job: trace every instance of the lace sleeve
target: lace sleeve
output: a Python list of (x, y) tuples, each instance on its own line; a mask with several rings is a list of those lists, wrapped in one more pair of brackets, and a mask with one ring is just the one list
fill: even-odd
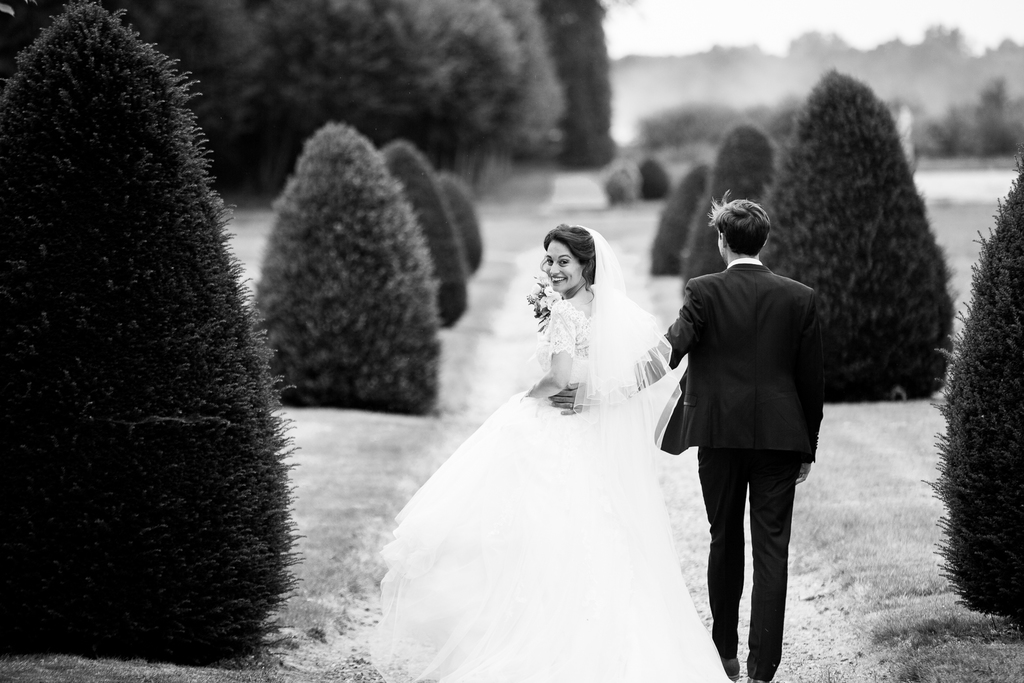
[(554, 355), (560, 352), (568, 352), (571, 358), (575, 358), (577, 329), (571, 313), (572, 304), (564, 300), (558, 302), (552, 307), (548, 330), (550, 345), (550, 354)]

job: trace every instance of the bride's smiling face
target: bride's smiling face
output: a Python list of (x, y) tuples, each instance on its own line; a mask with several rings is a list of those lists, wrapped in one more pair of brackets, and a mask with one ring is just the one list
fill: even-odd
[(578, 285), (583, 280), (582, 265), (573, 255), (566, 245), (556, 240), (552, 240), (549, 245), (541, 269), (547, 274), (551, 281), (553, 289), (560, 294), (564, 294)]

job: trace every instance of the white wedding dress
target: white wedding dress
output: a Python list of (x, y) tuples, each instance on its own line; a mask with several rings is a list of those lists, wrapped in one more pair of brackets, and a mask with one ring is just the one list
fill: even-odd
[[(388, 681), (435, 680), (450, 683), (673, 683), (728, 681), (710, 636), (696, 612), (680, 572), (667, 513), (656, 472), (655, 425), (677, 377), (670, 376), (610, 408), (567, 417), (546, 402), (516, 395), (496, 411), (429, 479), (399, 514), (395, 538), (382, 552), (389, 569), (382, 583), (383, 616), (374, 663)], [(590, 319), (565, 300), (553, 306), (547, 330), (539, 335), (538, 358), (546, 371), (552, 355), (564, 350), (573, 356), (572, 382), (588, 381), (593, 331)], [(609, 293), (595, 285), (595, 303)]]

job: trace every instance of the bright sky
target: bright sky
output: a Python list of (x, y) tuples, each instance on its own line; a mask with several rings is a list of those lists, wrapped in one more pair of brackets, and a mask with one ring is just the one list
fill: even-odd
[(631, 54), (660, 55), (682, 55), (705, 51), (714, 46), (749, 46), (757, 43), (767, 53), (784, 55), (792, 39), (811, 31), (837, 34), (853, 47), (867, 50), (897, 37), (906, 43), (920, 43), (927, 27), (941, 24), (949, 28), (960, 28), (973, 52), (980, 53), (1007, 38), (1024, 45), (1024, 0), (658, 0), (635, 0), (631, 6), (616, 6), (609, 11), (605, 24), (610, 56), (615, 59)]

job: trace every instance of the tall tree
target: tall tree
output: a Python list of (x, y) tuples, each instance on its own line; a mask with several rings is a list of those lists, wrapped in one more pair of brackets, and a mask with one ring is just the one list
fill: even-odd
[(211, 184), (184, 77), (159, 53), (97, 4), (75, 0), (19, 57), (18, 69), (0, 97), (0, 239), (5, 246), (0, 268), (0, 375), (5, 385), (0, 395), (0, 554), (6, 558), (0, 586), (0, 642), (5, 651), (53, 651), (204, 662), (255, 651), (272, 628), (270, 617), (294, 583), (287, 568), (293, 563), (286, 439), (264, 339), (254, 331), (257, 321), (237, 262), (227, 249), (226, 212)]
[(509, 149), (517, 129), (517, 117), (524, 113), (515, 106), (524, 64), (522, 49), (515, 26), (506, 19), (498, 5), (491, 0), (433, 0), (429, 2), (406, 0), (412, 15), (412, 45), (416, 53), (416, 60), (425, 70), (419, 94), (421, 106), (403, 130), (402, 136), (415, 144), (439, 168), (455, 168), (461, 166), (466, 155), (476, 155), (481, 148), (487, 153), (494, 149)]
[(553, 139), (565, 110), (565, 99), (562, 86), (558, 78), (548, 42), (545, 28), (537, 7), (537, 0), (493, 0), (501, 9), (503, 15), (515, 30), (522, 55), (522, 65), (519, 73), (517, 86), (512, 95), (513, 117), (516, 123), (512, 136), (511, 147), (513, 154), (523, 157), (550, 156)]
[(560, 160), (567, 165), (578, 167), (594, 167), (606, 165), (615, 155), (615, 144), (611, 137), (611, 104), (610, 67), (603, 25), (605, 6), (598, 0), (540, 0), (539, 7), (547, 28), (549, 42), (566, 98), (566, 109), (561, 121), (562, 145)]
[(261, 43), (256, 117), (259, 134), (252, 140), (253, 166), (259, 168), (260, 186), (267, 190), (280, 187), (307, 137), (329, 121), (342, 121), (358, 129), (378, 146), (400, 137), (411, 140), (437, 167), (452, 168), (463, 158), (492, 147), (507, 150), (515, 139), (523, 109), (514, 104), (522, 86), (523, 53), (515, 28), (491, 0), (433, 0), (427, 3), (416, 0), (270, 0), (257, 12)]
[(317, 130), (332, 119), (353, 125), (377, 145), (394, 138), (422, 105), (422, 81), (427, 68), (415, 59), (413, 28), (404, 2), (395, 0), (264, 0), (255, 12), (261, 49), (257, 56), (256, 126), (248, 142), (256, 185), (263, 190), (277, 191), (291, 172), (304, 143)]

